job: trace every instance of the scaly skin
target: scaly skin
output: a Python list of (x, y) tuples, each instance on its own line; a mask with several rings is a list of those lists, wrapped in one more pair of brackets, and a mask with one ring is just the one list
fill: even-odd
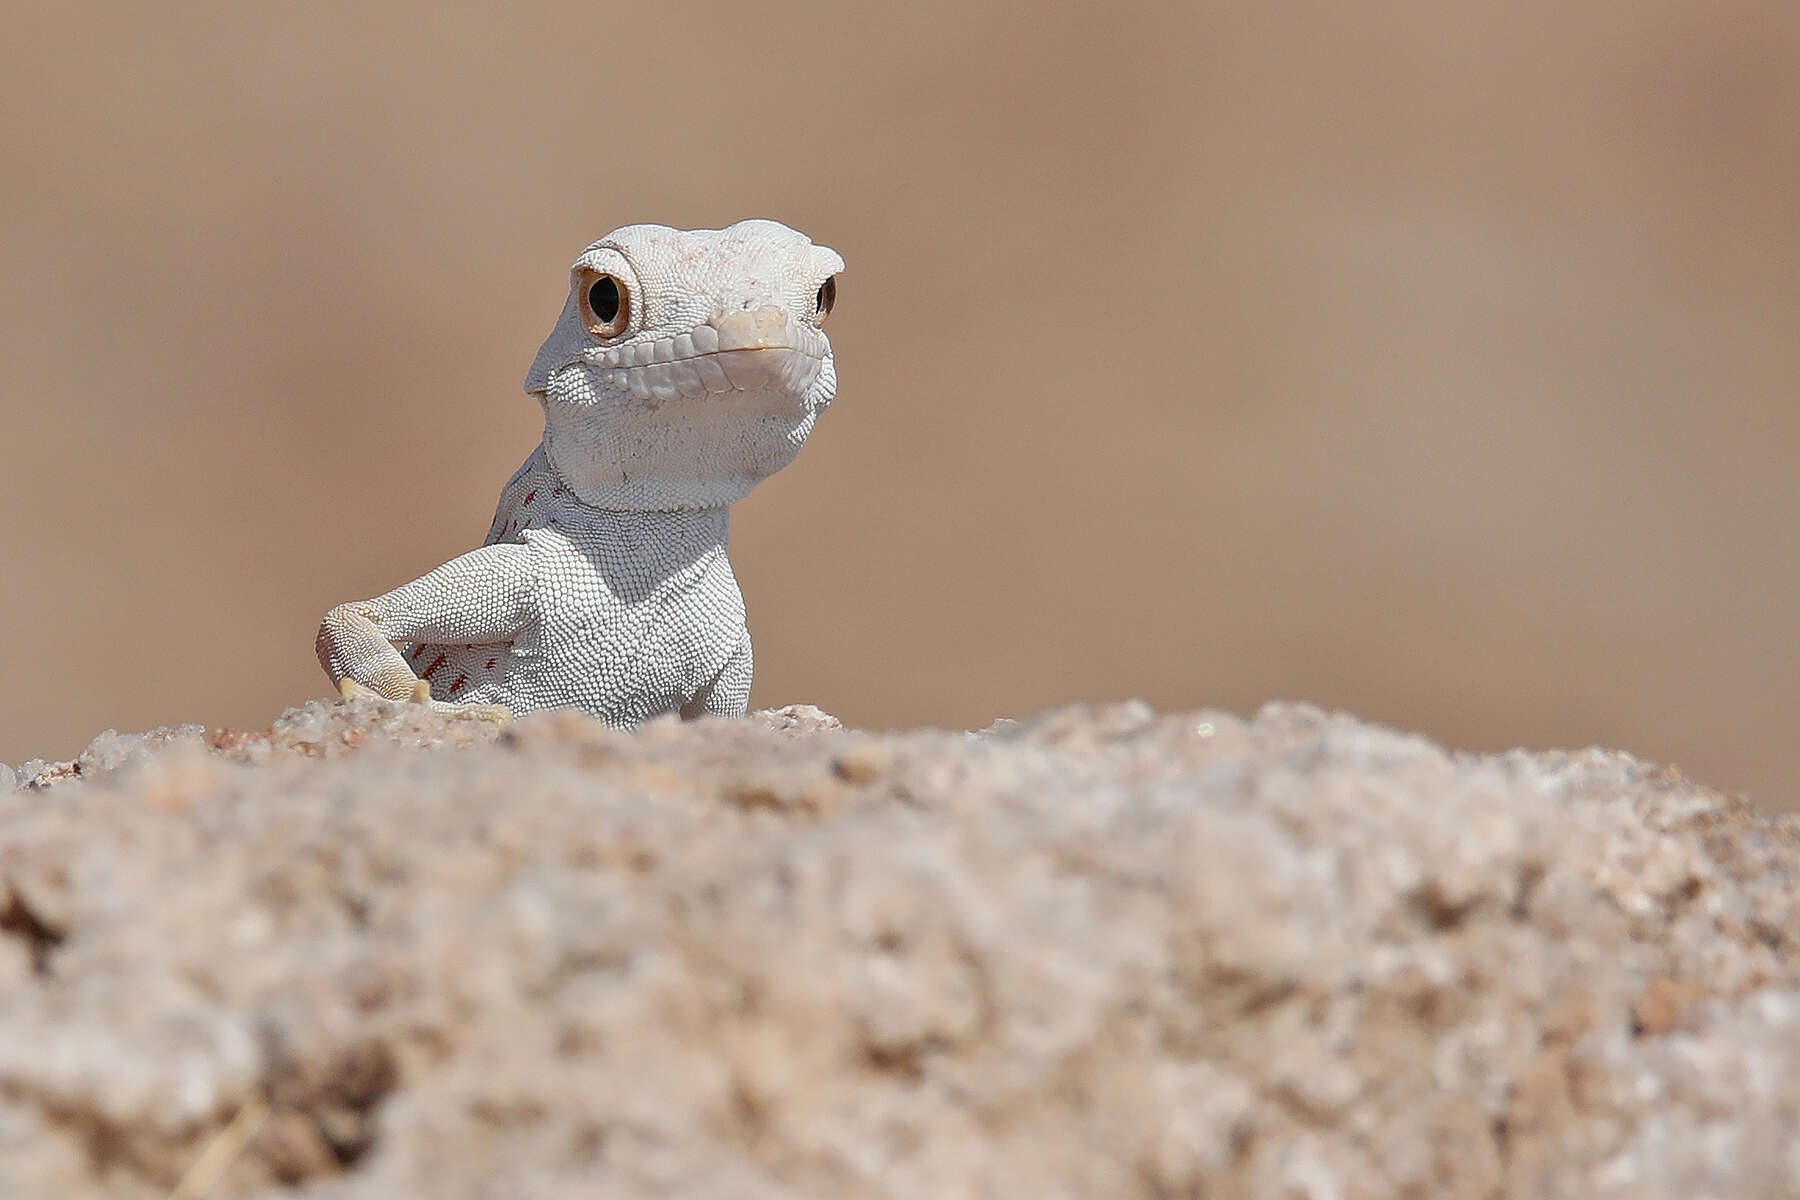
[(575, 261), (568, 303), (527, 376), (526, 390), (540, 398), (547, 420), (544, 441), (504, 488), (486, 544), (385, 595), (332, 608), (319, 628), (319, 660), (342, 694), (430, 704), (449, 713), (498, 720), (544, 708), (576, 707), (622, 729), (662, 713), (743, 715), (751, 686), (752, 654), (743, 601), (727, 556), (729, 505), (792, 459), (837, 390), (832, 348), (821, 328), (844, 264), (836, 253), (773, 221), (745, 221), (719, 231), (629, 225), (596, 242)]

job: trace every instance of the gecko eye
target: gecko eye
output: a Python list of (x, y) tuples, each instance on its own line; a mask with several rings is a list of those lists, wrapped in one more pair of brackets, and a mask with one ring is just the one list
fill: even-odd
[(815, 314), (817, 322), (822, 324), (835, 305), (836, 293), (836, 287), (835, 276), (831, 276), (824, 281), (818, 290), (815, 300)]
[(624, 332), (630, 317), (629, 291), (623, 282), (613, 275), (583, 271), (585, 287), (581, 291), (582, 317), (589, 332), (599, 337), (615, 337)]

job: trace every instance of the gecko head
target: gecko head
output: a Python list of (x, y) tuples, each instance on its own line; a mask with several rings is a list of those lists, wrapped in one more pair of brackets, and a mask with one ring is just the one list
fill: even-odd
[(836, 299), (836, 275), (845, 267), (838, 253), (775, 221), (747, 220), (719, 230), (680, 230), (658, 225), (625, 226), (594, 242), (574, 261), (565, 309), (527, 374), (525, 389), (541, 400), (546, 416), (545, 450), (564, 481), (586, 504), (613, 509), (659, 510), (710, 507), (734, 502), (793, 458), (837, 390), (832, 349), (823, 327)]

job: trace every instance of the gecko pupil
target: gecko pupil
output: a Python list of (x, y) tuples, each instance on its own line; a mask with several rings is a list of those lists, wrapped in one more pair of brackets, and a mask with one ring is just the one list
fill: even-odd
[(596, 319), (604, 324), (615, 320), (620, 310), (620, 293), (616, 282), (611, 276), (603, 276), (590, 287), (588, 294), (589, 305)]
[(830, 313), (835, 303), (836, 286), (835, 281), (835, 275), (827, 278), (820, 287), (816, 296), (816, 310), (821, 316)]

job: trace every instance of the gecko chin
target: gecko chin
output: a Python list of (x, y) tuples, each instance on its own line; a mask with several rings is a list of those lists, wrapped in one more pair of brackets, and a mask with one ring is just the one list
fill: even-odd
[(597, 366), (583, 361), (554, 372), (540, 396), (546, 416), (545, 448), (553, 466), (582, 502), (598, 508), (653, 511), (709, 507), (736, 502), (762, 480), (792, 461), (836, 392), (835, 368), (829, 353), (818, 356), (788, 346), (715, 352), (645, 366)]

